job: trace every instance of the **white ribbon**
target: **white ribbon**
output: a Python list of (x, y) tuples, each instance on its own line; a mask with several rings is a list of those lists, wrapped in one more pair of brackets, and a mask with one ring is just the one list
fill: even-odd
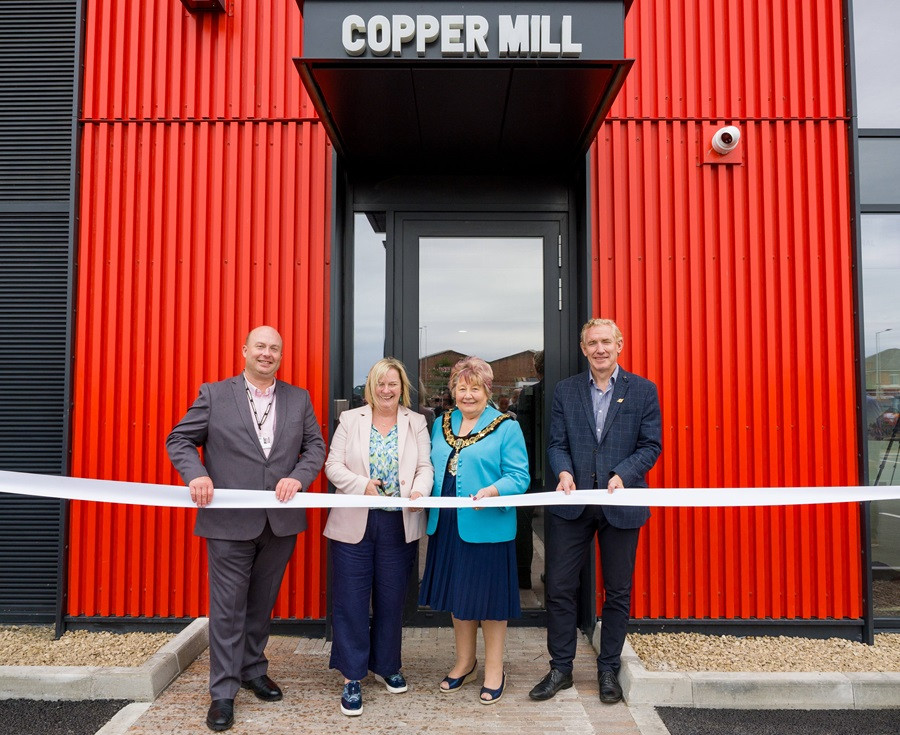
[[(332, 508), (336, 507), (367, 508), (399, 507), (430, 508), (495, 507), (553, 505), (605, 505), (671, 507), (734, 507), (799, 505), (900, 499), (900, 486), (831, 486), (825, 487), (729, 488), (626, 488), (610, 493), (605, 490), (578, 490), (569, 495), (554, 491), (487, 498), (479, 501), (457, 497), (424, 497), (414, 500), (392, 497), (300, 492), (288, 503), (280, 503), (271, 492), (236, 489), (216, 489), (210, 508)], [(195, 507), (186, 487), (166, 485), (89, 479), (0, 471), (0, 492), (72, 500), (170, 507)]]

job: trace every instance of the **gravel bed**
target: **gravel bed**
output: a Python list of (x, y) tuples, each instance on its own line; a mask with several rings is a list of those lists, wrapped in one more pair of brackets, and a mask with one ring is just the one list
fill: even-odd
[(59, 639), (55, 641), (53, 628), (40, 626), (0, 626), (0, 666), (44, 665), (49, 666), (140, 666), (164, 644), (176, 636), (172, 633), (151, 633), (131, 632), (123, 633), (76, 631), (67, 632)]
[(693, 633), (660, 633), (656, 634), (630, 634), (627, 638), (648, 671), (777, 672), (900, 672), (900, 634), (877, 634), (873, 646), (837, 638), (823, 640), (798, 637), (777, 636), (758, 636), (746, 637), (705, 635)]
[[(705, 635), (694, 633), (660, 633), (656, 634), (629, 634), (629, 641), (647, 669), (652, 671), (787, 672), (795, 671), (900, 672), (900, 634), (877, 634), (874, 647), (838, 638), (824, 640), (783, 636), (756, 636), (746, 637)], [(40, 626), (0, 626), (0, 665), (113, 666), (140, 666), (164, 644), (176, 636), (172, 633), (123, 633), (76, 631), (67, 632), (58, 640), (53, 640), (53, 628)]]

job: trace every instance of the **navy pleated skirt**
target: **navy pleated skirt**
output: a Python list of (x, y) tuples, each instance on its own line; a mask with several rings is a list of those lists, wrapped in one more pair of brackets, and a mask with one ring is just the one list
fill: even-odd
[[(441, 508), (436, 532), (429, 537), (424, 573), (420, 588), (419, 603), (435, 610), (450, 611), (459, 620), (506, 620), (521, 616), (518, 586), (515, 540), (493, 543), (468, 543), (459, 537), (456, 508)], [(456, 477), (445, 471), (441, 497), (456, 497)]]

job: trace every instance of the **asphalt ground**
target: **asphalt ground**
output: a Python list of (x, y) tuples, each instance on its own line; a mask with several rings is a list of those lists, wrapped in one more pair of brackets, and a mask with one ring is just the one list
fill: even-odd
[(681, 708), (655, 708), (671, 735), (898, 735), (900, 731), (900, 709), (861, 710), (736, 710)]
[[(900, 709), (872, 710), (734, 710), (683, 708), (655, 708), (671, 735), (897, 735), (900, 731)], [(19, 700), (0, 700), (0, 732), (4, 735), (93, 735), (129, 702), (125, 700), (69, 701)]]
[(38, 700), (8, 699), (0, 701), (0, 732), (4, 735), (93, 735), (121, 709), (131, 702), (123, 700), (42, 701)]

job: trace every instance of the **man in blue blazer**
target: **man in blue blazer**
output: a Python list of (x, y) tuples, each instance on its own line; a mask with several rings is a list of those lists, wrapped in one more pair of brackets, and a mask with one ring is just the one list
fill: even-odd
[[(577, 490), (606, 488), (611, 493), (623, 487), (647, 487), (646, 473), (653, 467), (661, 451), (661, 413), (655, 384), (622, 369), (616, 362), (624, 344), (621, 332), (612, 320), (592, 319), (581, 330), (581, 349), (589, 363), (589, 370), (559, 382), (555, 389), (551, 415), (548, 451), (551, 472), (558, 480), (557, 491), (569, 494)], [(620, 701), (623, 693), (617, 678), (630, 610), (632, 580), (639, 531), (650, 515), (648, 507), (549, 505), (546, 578), (547, 633), (551, 670), (529, 693), (533, 700), (546, 700), (572, 685), (572, 670), (576, 647), (576, 602), (580, 573), (596, 533), (599, 543), (605, 595), (602, 616), (600, 652), (597, 659), (601, 702), (612, 703)]]

